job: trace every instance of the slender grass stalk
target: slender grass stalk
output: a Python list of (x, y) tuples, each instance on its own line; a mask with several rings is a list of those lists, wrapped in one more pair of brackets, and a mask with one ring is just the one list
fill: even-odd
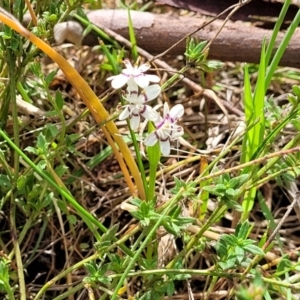
[[(265, 83), (265, 91), (267, 90), (270, 84), (271, 80), (278, 65), (284, 53), (287, 46), (300, 22), (300, 9), (298, 9), (298, 11), (292, 22), (286, 32), (272, 60), (270, 65), (267, 70), (266, 74)], [(291, 1), (287, 0), (285, 4), (287, 5)]]
[[(293, 141), (293, 143), (288, 143), (287, 149), (283, 149), (277, 152), (272, 153), (265, 156), (249, 162), (236, 166), (218, 171), (215, 172), (209, 175), (201, 177), (198, 177), (195, 182), (199, 183), (206, 180), (220, 176), (224, 174), (230, 173), (250, 167), (255, 164), (257, 165), (269, 160), (269, 162), (263, 167), (259, 170), (257, 171), (256, 178), (259, 178), (265, 174), (269, 168), (275, 164), (280, 158), (291, 153), (295, 153), (300, 151), (300, 146), (291, 149), (291, 144), (292, 146), (295, 141)], [(251, 182), (248, 183), (251, 184)]]
[(18, 279), (19, 284), (20, 300), (26, 300), (26, 289), (24, 271), (21, 252), (20, 250), (20, 246), (17, 239), (16, 220), (16, 210), (15, 195), (14, 193), (11, 197), (11, 203), (10, 218), (11, 228), (12, 240), (14, 248), (14, 253), (15, 251), (17, 269)]
[(42, 226), (40, 226), (40, 229), (38, 237), (36, 243), (35, 243), (33, 248), (32, 251), (29, 256), (26, 260), (25, 265), (24, 263), (24, 268), (25, 268), (31, 263), (33, 258), (36, 254), (38, 249), (40, 246), (45, 233), (47, 228), (48, 222), (48, 221), (47, 217), (43, 216), (42, 221)]
[[(245, 117), (246, 121), (250, 122), (253, 118), (253, 100), (251, 88), (249, 72), (247, 63), (244, 67), (244, 107)], [(250, 157), (251, 157), (248, 150), (247, 152), (247, 143), (249, 134), (246, 131), (245, 135), (248, 138), (244, 138), (242, 143), (242, 147), (241, 160), (243, 162), (249, 161)]]
[(219, 204), (218, 206), (213, 212), (210, 216), (208, 220), (203, 224), (198, 233), (193, 236), (188, 243), (180, 253), (166, 266), (166, 270), (167, 269), (173, 268), (178, 260), (182, 257), (184, 257), (187, 252), (190, 251), (199, 240), (202, 236), (204, 232), (208, 230), (210, 226), (226, 212), (228, 208), (227, 205), (223, 205)]
[[(16, 80), (15, 82), (16, 77), (15, 62), (16, 58), (11, 49), (8, 48), (7, 51), (8, 60), (9, 80), (9, 88), (10, 86), (9, 94), (12, 104), (12, 116), (14, 124), (14, 138), (15, 144), (18, 148), (20, 144), (19, 135), (19, 130), (18, 111), (16, 97)], [(19, 154), (16, 152), (14, 152), (14, 178), (15, 182), (17, 182), (19, 175)]]
[(161, 90), (162, 92), (164, 91), (178, 80), (190, 67), (191, 66), (187, 65), (185, 66), (179, 71), (171, 77), (161, 86)]
[(95, 25), (91, 23), (86, 19), (83, 18), (79, 15), (75, 13), (73, 13), (72, 16), (76, 18), (78, 20), (83, 24), (86, 26), (87, 26), (97, 33), (99, 36), (99, 37), (113, 45), (113, 47), (119, 49), (120, 47), (118, 43), (108, 35), (104, 32), (98, 27)]
[(130, 10), (128, 7), (128, 22), (129, 36), (131, 44), (131, 52), (133, 60), (136, 61), (138, 58), (137, 43), (135, 34), (134, 29), (130, 12)]
[(39, 291), (35, 297), (34, 300), (36, 300), (41, 299), (42, 295), (46, 292), (46, 290), (50, 287), (58, 280), (63, 278), (68, 274), (71, 272), (76, 270), (83, 266), (84, 266), (84, 264), (97, 259), (99, 256), (98, 252), (86, 258), (75, 264), (68, 269), (60, 273), (51, 280), (46, 283)]
[(68, 296), (73, 295), (77, 292), (83, 289), (85, 284), (86, 283), (82, 282), (73, 287), (69, 290), (61, 294), (53, 299), (54, 300), (62, 300), (68, 298)]
[[(21, 252), (19, 243), (17, 239), (16, 220), (16, 206), (17, 192), (16, 190), (10, 195), (11, 203), (10, 218), (12, 238), (17, 265), (18, 279), (19, 280), (20, 298), (22, 300), (26, 300), (26, 289), (23, 264)], [(14, 51), (8, 46), (6, 50), (7, 53), (10, 88), (9, 92), (10, 98), (12, 105), (12, 115), (14, 123), (14, 138), (16, 146), (18, 148), (20, 143), (19, 138), (19, 127), (17, 106), (16, 95), (16, 65), (15, 63), (16, 59)], [(14, 182), (17, 183), (19, 176), (19, 155), (18, 151), (14, 151)]]
[(281, 25), (283, 24), (285, 16), (291, 3), (291, 0), (285, 0), (279, 16), (272, 31), (272, 35), (268, 43), (267, 49), (266, 52), (266, 59), (265, 57), (266, 66), (268, 66), (271, 58), (277, 37), (277, 36), (280, 31)]
[[(55, 61), (63, 71), (66, 77), (74, 87), (90, 110), (95, 119), (98, 123), (109, 118), (109, 114), (108, 113), (90, 87), (70, 64), (66, 60), (47, 44), (26, 29), (6, 12), (4, 15), (3, 10), (0, 13), (0, 20), (7, 25), (29, 40)], [(113, 138), (123, 155), (118, 155), (117, 150), (112, 143), (111, 145), (118, 161), (120, 165), (123, 165), (123, 156), (135, 180), (139, 194), (142, 199), (145, 199), (145, 193), (142, 181), (140, 177), (139, 171), (130, 151), (119, 132), (115, 124), (110, 120), (103, 129), (104, 134), (109, 141)], [(129, 186), (132, 186), (130, 176), (124, 176)]]
[[(51, 186), (65, 198), (75, 208), (77, 212), (87, 225), (98, 241), (101, 239), (99, 233), (96, 232), (93, 226), (94, 225), (104, 233), (107, 232), (107, 229), (78, 203), (71, 195), (69, 191), (63, 188), (56, 183), (48, 174), (44, 172), (37, 166), (18, 148), (15, 145), (4, 132), (0, 128), (0, 134), (13, 149), (18, 152), (19, 156), (23, 158), (26, 163), (39, 175), (48, 182), (50, 186)], [(131, 251), (123, 245), (119, 245), (122, 250), (129, 256), (133, 256)]]
[[(156, 179), (158, 175), (157, 173), (157, 169), (160, 161), (161, 155), (160, 148), (158, 143), (157, 142), (154, 146), (150, 146), (146, 148), (149, 160), (149, 181), (148, 196), (149, 200), (152, 200), (155, 194)], [(148, 124), (148, 131), (149, 133), (154, 130), (154, 126), (150, 121)]]
[(181, 197), (182, 191), (183, 193), (183, 188), (176, 194), (178, 195), (174, 196), (169, 206), (160, 216), (156, 223), (153, 225), (148, 234), (144, 240), (141, 244), (139, 249), (135, 252), (134, 256), (128, 265), (121, 277), (116, 287), (115, 288), (113, 295), (111, 296), (111, 300), (115, 300), (117, 297), (119, 289), (120, 289), (124, 282), (130, 271), (131, 270), (144, 249), (150, 241), (163, 220), (163, 219), (168, 212), (173, 206), (173, 204), (177, 203)]
[[(257, 120), (259, 120), (257, 124), (250, 129), (246, 134), (243, 142), (242, 155), (242, 159), (241, 163), (244, 163), (252, 159), (256, 158), (256, 154), (259, 147), (262, 143), (264, 138), (265, 124), (264, 110), (265, 90), (265, 71), (266, 67), (265, 62), (265, 40), (262, 45), (260, 64), (258, 74), (258, 78), (255, 92), (252, 98), (250, 86), (249, 76), (247, 68), (245, 70), (245, 79), (244, 100), (246, 123), (249, 124), (253, 123)], [(249, 191), (247, 191), (242, 202), (243, 210), (242, 217), (242, 221), (248, 219), (249, 214), (254, 204), (254, 200), (256, 196), (256, 188), (253, 188)], [(257, 166), (253, 165), (250, 171), (249, 169), (250, 174), (253, 174), (257, 168)]]
[(22, 97), (26, 102), (31, 103), (31, 101), (26, 91), (22, 85), (21, 82), (18, 81), (17, 84), (18, 91), (19, 91), (22, 96)]
[[(62, 272), (53, 278), (44, 285), (38, 293), (34, 299), (35, 300), (36, 300), (40, 299), (47, 289), (51, 286), (57, 281), (65, 277), (65, 276), (71, 272), (76, 270), (84, 266), (85, 263), (98, 259), (99, 257), (102, 253), (96, 253), (72, 266), (68, 269)], [(141, 228), (140, 226), (136, 226), (136, 227), (130, 230), (130, 233), (127, 233), (117, 241), (110, 246), (106, 249), (106, 253), (111, 251), (117, 247), (123, 245), (125, 241), (126, 241), (132, 236), (138, 232)]]

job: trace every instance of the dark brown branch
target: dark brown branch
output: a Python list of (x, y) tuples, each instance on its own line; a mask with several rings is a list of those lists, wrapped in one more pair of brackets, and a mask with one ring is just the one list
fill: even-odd
[[(231, 20), (238, 20), (254, 22), (260, 21), (265, 29), (266, 22), (272, 23), (272, 19), (277, 18), (282, 10), (283, 1), (273, 0), (252, 0), (240, 9), (232, 16)], [(197, 12), (203, 15), (210, 16), (215, 16), (219, 14), (224, 11), (228, 7), (237, 3), (237, 0), (220, 0), (216, 1), (206, 0), (156, 0), (155, 2), (165, 5), (169, 5), (175, 7), (191, 11)], [(289, 7), (285, 16), (285, 21), (287, 22), (293, 20), (297, 12), (298, 8), (296, 5), (291, 4)], [(223, 19), (226, 15), (222, 17)]]
[[(181, 38), (207, 22), (209, 20), (204, 17), (171, 17), (166, 15), (147, 13), (132, 11), (131, 15), (134, 27), (138, 45), (153, 54), (158, 54), (164, 51), (171, 46)], [(260, 29), (242, 22), (228, 22), (220, 34), (214, 41), (210, 49), (209, 58), (218, 59), (224, 61), (231, 61), (250, 62), (259, 63), (261, 44), (264, 37), (268, 40), (272, 32), (269, 30)], [(112, 30), (128, 39), (128, 28), (127, 11), (119, 10), (97, 10), (88, 13), (88, 18), (96, 25), (101, 23)], [(299, 57), (300, 49), (300, 32), (297, 30), (288, 47), (281, 61), (280, 65), (285, 66), (300, 67), (300, 61)], [(213, 38), (218, 29), (222, 25), (222, 21), (217, 20), (203, 29), (194, 36), (201, 40), (209, 40)], [(176, 55), (184, 54), (185, 48), (184, 42), (171, 50), (169, 54)], [(99, 42), (90, 36), (84, 39), (83, 43), (91, 46)], [(277, 44), (278, 45), (284, 34), (280, 32)]]

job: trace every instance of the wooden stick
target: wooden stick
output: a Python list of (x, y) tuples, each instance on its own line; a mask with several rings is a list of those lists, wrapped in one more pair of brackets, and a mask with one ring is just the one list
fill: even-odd
[[(132, 18), (138, 45), (139, 46), (154, 55), (162, 52), (174, 44), (181, 38), (207, 22), (209, 19), (205, 17), (176, 17), (160, 14), (155, 14), (144, 12), (131, 11), (131, 18)], [(236, 21), (238, 22), (228, 22), (219, 35), (214, 41), (210, 48), (209, 58), (224, 61), (235, 61), (259, 63), (261, 44), (264, 37), (269, 39), (271, 35), (271, 30), (260, 29), (247, 23)], [(87, 15), (90, 21), (96, 25), (102, 24), (112, 30), (128, 39), (128, 12), (124, 10), (96, 10), (88, 13)], [(298, 29), (285, 52), (280, 64), (282, 66), (300, 67), (300, 32)], [(222, 20), (217, 20), (194, 35), (200, 40), (210, 40), (215, 34), (222, 24)], [(185, 50), (185, 44), (183, 41), (168, 53), (174, 55), (183, 55)], [(99, 43), (96, 38), (90, 35), (83, 40), (83, 44), (92, 46)], [(280, 32), (276, 46), (278, 46), (284, 34)]]

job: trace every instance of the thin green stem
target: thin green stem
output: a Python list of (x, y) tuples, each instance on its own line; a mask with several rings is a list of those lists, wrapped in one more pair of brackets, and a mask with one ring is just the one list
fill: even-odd
[(84, 289), (84, 284), (86, 283), (82, 282), (80, 283), (74, 287), (67, 291), (61, 294), (57, 297), (56, 297), (52, 300), (62, 300), (68, 298), (68, 296), (73, 295), (77, 292), (81, 290), (83, 287)]
[[(18, 276), (19, 281), (20, 299), (22, 300), (26, 300), (26, 287), (25, 282), (23, 265), (21, 252), (19, 243), (17, 239), (16, 220), (16, 202), (17, 194), (15, 190), (11, 195), (11, 207), (10, 216), (12, 239), (15, 253), (16, 257)], [(16, 97), (16, 59), (15, 54), (11, 48), (7, 47), (8, 70), (9, 74), (9, 84), (10, 88), (9, 92), (12, 110), (12, 115), (14, 127), (14, 138), (16, 147), (19, 147), (19, 128), (18, 113)], [(19, 177), (19, 153), (16, 151), (14, 151), (14, 185), (16, 185)]]
[[(8, 48), (7, 51), (8, 64), (9, 76), (9, 84), (10, 88), (9, 92), (10, 98), (12, 105), (11, 104), (12, 110), (12, 115), (14, 127), (14, 142), (17, 147), (19, 147), (19, 128), (18, 113), (16, 97), (16, 80), (15, 61), (16, 59), (11, 49)], [(19, 156), (18, 152), (14, 151), (14, 181), (17, 182), (19, 175)]]
[(47, 228), (48, 222), (48, 218), (45, 216), (43, 216), (42, 221), (42, 225), (40, 228), (39, 235), (36, 241), (32, 250), (31, 251), (30, 255), (26, 260), (24, 266), (25, 269), (32, 261), (31, 261), (36, 254), (37, 252), (37, 250), (41, 243)]
[(177, 73), (168, 79), (161, 87), (161, 91), (163, 92), (165, 90), (171, 85), (181, 76), (183, 76), (183, 75), (190, 67), (191, 66), (187, 65), (185, 66)]
[[(294, 33), (300, 22), (300, 9), (299, 9), (291, 24), (286, 32), (284, 37), (281, 42), (271, 63), (266, 73), (265, 84), (265, 89), (266, 91), (270, 83), (275, 70), (279, 63), (286, 49), (288, 44)], [(290, 1), (285, 1), (288, 2)]]
[(80, 21), (80, 22), (86, 26), (90, 26), (88, 27), (94, 30), (100, 37), (100, 38), (105, 40), (112, 44), (114, 48), (120, 49), (120, 47), (118, 43), (108, 35), (100, 29), (100, 28), (95, 25), (91, 23), (87, 20), (78, 15), (79, 14), (74, 13), (73, 16), (74, 17)]
[[(295, 169), (296, 168), (300, 166), (300, 161), (299, 163), (292, 167), (288, 167), (277, 171), (278, 172), (273, 172), (265, 177), (262, 178), (262, 179), (255, 181), (256, 180), (251, 181), (251, 185), (248, 185), (248, 182), (247, 184), (243, 190), (248, 190), (256, 186), (261, 186), (266, 183), (279, 177), (280, 175), (285, 174), (289, 172), (293, 172)], [(295, 174), (297, 174), (296, 171)]]
[(150, 241), (163, 220), (163, 219), (168, 212), (170, 210), (174, 203), (177, 203), (181, 197), (181, 195), (183, 191), (183, 189), (181, 189), (173, 199), (170, 203), (170, 206), (163, 212), (158, 220), (153, 226), (149, 232), (149, 233), (143, 242), (140, 247), (136, 252), (134, 256), (128, 265), (121, 277), (117, 285), (111, 298), (111, 300), (115, 300), (118, 294), (119, 289), (120, 289), (124, 282), (128, 274), (133, 267), (139, 257), (144, 249)]
[(20, 300), (26, 300), (26, 289), (24, 273), (22, 258), (22, 257), (19, 244), (17, 238), (16, 221), (15, 223), (16, 218), (15, 213), (16, 215), (16, 205), (14, 196), (12, 194), (11, 199), (10, 219), (11, 227), (11, 232), (13, 245), (16, 258), (17, 270), (18, 275), (19, 285)]
[[(28, 232), (28, 231), (31, 226), (33, 219), (34, 221), (34, 216), (32, 216), (34, 215), (30, 216), (29, 220), (27, 220), (27, 221), (24, 225), (21, 232), (18, 237), (18, 241), (17, 239), (18, 244), (21, 244), (24, 238)], [(10, 260), (12, 259), (15, 253), (16, 248), (13, 248), (13, 249), (9, 255), (8, 256)]]
[[(144, 232), (141, 232), (141, 233), (135, 242), (131, 249), (132, 252), (134, 253), (136, 249), (140, 244), (142, 240), (144, 237)], [(125, 266), (130, 262), (128, 261), (132, 259), (128, 256), (127, 256), (124, 261), (123, 264), (123, 266)]]
[[(293, 150), (293, 146), (294, 147), (300, 144), (300, 135), (299, 133), (280, 151), (282, 154), (282, 155), (278, 155), (273, 157), (275, 158), (269, 159), (271, 160), (256, 173), (256, 178), (262, 178), (272, 166), (274, 166), (276, 163), (283, 155), (284, 154), (286, 154)], [(296, 147), (295, 150), (296, 150), (300, 147)]]
[(31, 100), (28, 95), (27, 92), (24, 88), (20, 81), (18, 81), (17, 84), (17, 88), (20, 93), (22, 97), (26, 102), (31, 103)]
[(61, 16), (58, 21), (58, 23), (63, 22), (70, 14), (75, 8), (76, 7), (68, 6), (66, 10)]
[[(0, 129), (0, 134), (12, 148), (16, 151), (33, 170), (44, 179), (57, 191), (65, 198), (67, 199), (70, 204), (74, 207), (81, 218), (85, 221), (87, 225), (90, 229), (95, 235), (98, 240), (101, 239), (99, 235), (95, 230), (94, 225), (104, 233), (107, 232), (107, 229), (78, 203), (71, 195), (68, 190), (65, 190), (60, 187), (48, 174), (44, 172), (29, 159), (11, 140), (4, 132), (4, 131)], [(133, 255), (131, 251), (127, 247), (123, 245), (119, 245), (122, 250), (128, 255), (132, 257)], [(116, 241), (116, 238), (113, 239)]]
[(179, 258), (184, 257), (187, 252), (190, 251), (203, 235), (205, 231), (207, 231), (212, 224), (221, 216), (226, 212), (228, 208), (227, 205), (219, 205), (213, 212), (209, 218), (205, 223), (200, 229), (198, 233), (193, 236), (183, 250), (166, 266), (166, 270), (174, 267)]
[(50, 287), (58, 280), (63, 278), (68, 274), (71, 272), (76, 270), (81, 267), (86, 263), (94, 260), (98, 258), (100, 254), (96, 253), (91, 256), (87, 258), (82, 260), (76, 264), (75, 264), (68, 269), (62, 272), (51, 280), (46, 283), (39, 291), (35, 297), (34, 300), (39, 300), (49, 287)]
[[(102, 254), (96, 253), (91, 256), (83, 260), (72, 266), (55, 277), (44, 285), (34, 299), (34, 300), (38, 300), (45, 292), (47, 289), (57, 281), (63, 278), (68, 274), (73, 271), (81, 267), (86, 263), (96, 259)], [(141, 228), (140, 226), (136, 226), (135, 228), (131, 230), (129, 234), (124, 235), (123, 237), (106, 249), (107, 253), (111, 251), (119, 245), (121, 249), (121, 245), (126, 241), (133, 235), (138, 232)]]
[(300, 151), (300, 147), (297, 147), (289, 149), (285, 149), (286, 147), (280, 151), (276, 152), (275, 152), (260, 158), (251, 161), (231, 168), (221, 170), (206, 176), (201, 177), (197, 177), (194, 181), (194, 182), (198, 183), (217, 177), (221, 175), (230, 173), (239, 170), (241, 170), (254, 164), (259, 164), (265, 161), (266, 160), (270, 159), (270, 162), (274, 162), (272, 164), (268, 164), (261, 169), (256, 173), (256, 178), (258, 178), (264, 174), (265, 174), (267, 170), (277, 162), (280, 158), (281, 157), (288, 154)]
[(270, 60), (275, 44), (277, 36), (280, 31), (281, 26), (284, 20), (284, 18), (290, 5), (291, 1), (292, 0), (285, 0), (279, 16), (273, 30), (272, 31), (272, 35), (270, 41), (268, 42), (268, 46), (266, 52), (266, 56), (265, 63), (266, 61), (266, 66), (268, 66)]
[[(154, 270), (147, 270), (143, 271), (131, 272), (126, 275), (129, 277), (140, 277), (152, 275), (161, 275), (159, 276), (168, 275), (189, 275), (194, 276), (192, 275), (199, 276), (215, 276), (227, 278), (240, 278), (244, 275), (241, 273), (226, 272), (211, 270), (187, 269), (156, 269)], [(278, 286), (289, 288), (293, 288), (296, 291), (300, 291), (300, 284), (294, 284), (282, 281), (283, 280), (279, 281), (271, 278), (261, 277), (263, 282)], [(114, 278), (120, 278), (123, 274), (114, 274), (107, 277)], [(254, 275), (248, 273), (245, 278), (248, 279), (254, 279)]]

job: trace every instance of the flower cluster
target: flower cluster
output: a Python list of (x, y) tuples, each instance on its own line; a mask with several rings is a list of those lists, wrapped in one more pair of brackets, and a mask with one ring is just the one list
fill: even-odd
[[(161, 89), (158, 83), (161, 79), (155, 75), (143, 74), (150, 68), (150, 64), (144, 64), (138, 67), (136, 66), (132, 66), (129, 60), (125, 60), (124, 63), (126, 67), (119, 75), (109, 77), (107, 80), (111, 81), (112, 87), (116, 89), (121, 88), (127, 84), (127, 88), (123, 98), (128, 104), (124, 105), (124, 109), (119, 116), (119, 120), (123, 120), (129, 117), (131, 129), (135, 130), (138, 128), (142, 117), (146, 120), (154, 123), (156, 130), (150, 133), (144, 142), (146, 146), (152, 146), (157, 142), (159, 142), (161, 151), (164, 156), (169, 155), (171, 150), (170, 143), (174, 141), (178, 138), (183, 135), (183, 128), (176, 124), (178, 120), (184, 113), (184, 109), (181, 104), (175, 105), (170, 111), (167, 103), (164, 104), (163, 117), (162, 117), (150, 106), (147, 103), (157, 97), (161, 93)], [(139, 93), (139, 88), (144, 89)], [(149, 85), (151, 82), (156, 84)]]

